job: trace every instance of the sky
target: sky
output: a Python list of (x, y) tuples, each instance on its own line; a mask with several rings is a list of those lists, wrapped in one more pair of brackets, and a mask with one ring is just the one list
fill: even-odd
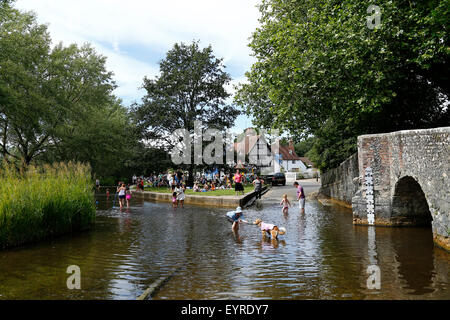
[[(37, 15), (39, 23), (46, 24), (55, 45), (62, 41), (66, 46), (72, 43), (82, 44), (89, 42), (101, 54), (107, 57), (107, 68), (115, 74), (114, 78), (118, 86), (114, 94), (121, 98), (127, 107), (134, 102), (139, 102), (146, 92), (140, 88), (144, 77), (153, 78), (159, 73), (159, 63), (175, 43), (188, 43), (199, 39), (201, 48), (211, 44), (215, 57), (222, 58), (227, 71), (233, 79), (228, 89), (230, 93), (234, 93), (232, 85), (245, 81), (245, 73), (255, 61), (248, 46), (249, 38), (258, 26), (259, 12), (257, 8), (258, 0), (170, 0), (158, 1), (130, 0), (126, 1), (112, 0), (16, 0), (15, 7), (24, 11), (34, 11)], [(239, 132), (251, 125), (251, 119), (242, 114), (236, 121), (233, 132)]]

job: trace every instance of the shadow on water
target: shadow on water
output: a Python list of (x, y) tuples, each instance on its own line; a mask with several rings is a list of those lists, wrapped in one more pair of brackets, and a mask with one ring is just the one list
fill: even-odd
[[(431, 293), (436, 289), (432, 288), (434, 272), (433, 255), (434, 246), (431, 228), (417, 228), (410, 230), (400, 228), (393, 231), (392, 245), (396, 253), (396, 259), (399, 264), (398, 268), (399, 276), (403, 279), (405, 284), (404, 288), (411, 291), (412, 295), (422, 295), (427, 293)], [(410, 237), (412, 232), (417, 236)]]

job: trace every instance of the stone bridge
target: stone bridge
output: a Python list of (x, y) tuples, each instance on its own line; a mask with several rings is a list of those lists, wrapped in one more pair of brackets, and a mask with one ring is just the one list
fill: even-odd
[[(337, 168), (333, 175), (333, 181), (326, 184), (322, 183), (321, 192), (329, 196), (348, 203), (349, 194), (353, 194), (351, 201), (354, 224), (372, 224), (378, 226), (432, 226), (434, 242), (439, 246), (450, 251), (450, 181), (449, 177), (450, 149), (450, 127), (432, 129), (400, 131), (386, 134), (363, 135), (358, 137), (358, 144), (357, 163), (354, 155), (350, 160), (355, 159), (353, 169), (349, 171), (349, 161), (340, 165), (348, 169)], [(347, 194), (336, 194), (337, 189), (347, 189)]]

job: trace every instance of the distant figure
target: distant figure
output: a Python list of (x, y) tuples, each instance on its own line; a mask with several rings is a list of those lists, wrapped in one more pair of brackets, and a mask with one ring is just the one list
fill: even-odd
[(110, 190), (109, 189), (110, 188), (106, 189), (106, 193), (107, 199), (108, 200), (110, 196)]
[(125, 184), (122, 184), (121, 186), (117, 188), (117, 191), (119, 196), (119, 200), (120, 208), (122, 209), (125, 203), (126, 193), (126, 189)]
[(173, 188), (171, 187), (176, 185), (174, 183), (174, 178), (171, 172), (169, 171), (167, 175), (167, 180), (169, 184), (169, 189)]
[(193, 191), (196, 192), (200, 192), (200, 190), (199, 186), (197, 182), (195, 182), (193, 187)]
[(259, 199), (261, 199), (262, 183), (261, 179), (260, 181), (257, 175), (255, 179), (253, 182), (253, 184), (255, 188), (254, 190), (256, 194), (256, 198)]
[(281, 205), (283, 206), (282, 211), (284, 214), (288, 214), (288, 207), (291, 207), (291, 204), (287, 198), (287, 194), (285, 194), (284, 193), (283, 198), (280, 204)]
[(95, 183), (96, 185), (97, 191), (100, 187), (100, 183), (99, 179), (96, 179)]
[(126, 189), (126, 198), (127, 208), (131, 207), (130, 206), (131, 192), (129, 186), (127, 186)]
[(301, 213), (305, 213), (305, 194), (302, 186), (300, 186), (298, 182), (294, 182), (294, 185), (297, 189), (297, 199), (299, 203), (299, 207), (301, 211)]
[(176, 186), (174, 190), (177, 194), (176, 198), (177, 202), (177, 206), (178, 208), (178, 203), (180, 203), (182, 209), (184, 206), (185, 194), (185, 190), (186, 190), (185, 186), (181, 184), (181, 185)]
[(178, 206), (177, 197), (177, 192), (173, 191), (175, 190), (175, 186), (172, 186), (172, 207), (175, 211)]
[(235, 183), (235, 186), (236, 196), (238, 196), (240, 191), (241, 193), (242, 191), (242, 195), (244, 195), (244, 188), (242, 182), (243, 177), (242, 176), (239, 172), (239, 170), (236, 170), (236, 173), (233, 178)]

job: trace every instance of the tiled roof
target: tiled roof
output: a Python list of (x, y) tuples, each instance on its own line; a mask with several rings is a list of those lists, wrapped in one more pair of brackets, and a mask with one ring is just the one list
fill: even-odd
[(301, 158), (296, 155), (298, 154), (296, 154), (293, 146), (284, 146), (280, 145), (279, 148), (279, 154), (281, 154), (282, 160), (301, 160)]
[(312, 167), (314, 167), (314, 165), (309, 158), (305, 157), (300, 157), (300, 160), (306, 165)]

